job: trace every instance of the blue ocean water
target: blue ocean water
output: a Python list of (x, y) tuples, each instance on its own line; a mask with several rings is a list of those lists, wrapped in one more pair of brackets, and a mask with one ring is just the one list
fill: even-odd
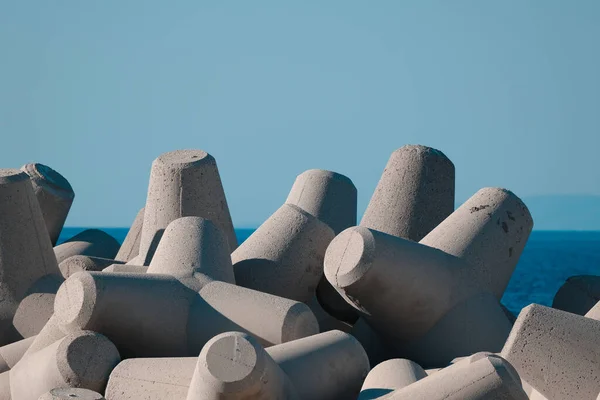
[[(510, 310), (516, 314), (524, 307), (532, 303), (550, 305), (556, 292), (568, 277), (576, 275), (600, 275), (600, 231), (534, 231), (531, 235), (509, 284), (502, 301)], [(128, 228), (100, 228), (122, 242), (127, 234)], [(58, 241), (61, 242), (87, 228), (64, 228)], [(255, 230), (251, 229), (237, 229), (236, 234), (240, 244)]]

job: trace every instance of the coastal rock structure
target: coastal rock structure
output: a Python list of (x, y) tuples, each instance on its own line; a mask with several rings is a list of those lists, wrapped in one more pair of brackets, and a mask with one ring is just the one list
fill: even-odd
[(409, 145), (393, 152), (362, 218), (357, 219), (357, 189), (351, 179), (334, 171), (311, 169), (298, 175), (285, 202), (239, 247), (215, 159), (203, 150), (178, 150), (160, 155), (152, 164), (146, 201), (122, 245), (101, 229), (88, 229), (61, 243), (56, 242), (76, 193), (66, 179), (48, 166), (27, 163), (21, 170), (0, 168), (0, 400), (271, 400), (599, 400), (600, 392), (600, 277), (580, 276), (570, 278), (558, 292), (552, 308), (534, 304), (523, 309), (516, 319), (500, 302), (534, 224), (526, 205), (513, 193), (503, 188), (483, 188), (454, 210), (455, 165), (438, 149)]

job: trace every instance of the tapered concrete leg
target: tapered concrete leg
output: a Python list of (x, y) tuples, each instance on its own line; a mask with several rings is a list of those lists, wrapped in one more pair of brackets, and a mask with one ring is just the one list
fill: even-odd
[(53, 388), (62, 387), (71, 387), (84, 388), (100, 392), (104, 390), (110, 372), (120, 361), (119, 353), (114, 345), (104, 336), (94, 332), (86, 331), (79, 331), (60, 340), (32, 355), (24, 358), (10, 370), (11, 392), (13, 399), (36, 400), (42, 395)]
[(586, 275), (576, 276), (568, 278), (555, 295), (552, 305), (553, 308), (569, 312), (580, 315), (584, 315), (593, 308), (600, 299), (600, 276)]
[(323, 274), (323, 258), (328, 245), (335, 235), (330, 227), (313, 216), (294, 205), (284, 204), (244, 242), (232, 255), (236, 281), (238, 285), (298, 301), (307, 302), (315, 293), (315, 289)]
[(12, 320), (19, 304), (31, 286), (43, 276), (51, 274), (59, 274), (58, 266), (55, 258), (40, 207), (37, 201), (29, 178), (26, 173), (13, 169), (0, 169), (0, 232), (11, 232), (0, 236), (0, 296), (2, 300), (0, 304), (0, 345), (8, 344), (20, 338), (12, 324)]
[(114, 259), (118, 251), (120, 246), (117, 240), (105, 232), (97, 229), (88, 229), (78, 234), (59, 245), (54, 248), (56, 259), (59, 264), (68, 258), (78, 255)]
[(302, 399), (323, 400), (353, 400), (357, 398), (362, 384), (369, 371), (369, 361), (363, 348), (353, 336), (340, 331), (330, 331), (267, 348), (268, 352), (290, 379)]
[(362, 227), (354, 227), (346, 230), (337, 236), (328, 247), (325, 259), (325, 274), (329, 282), (351, 303), (360, 310), (371, 326), (388, 338), (397, 341), (410, 341), (422, 336), (432, 328), (444, 315), (458, 304), (477, 293), (479, 289), (471, 286), (466, 278), (462, 278), (459, 272), (466, 268), (462, 261), (441, 251), (404, 239)]
[(11, 369), (23, 356), (27, 350), (31, 345), (36, 337), (31, 337), (0, 347), (0, 373), (5, 372)]
[(132, 265), (126, 264), (113, 264), (101, 270), (104, 272), (125, 273), (146, 273), (149, 267), (145, 266)]
[(590, 318), (595, 320), (600, 321), (600, 301), (585, 314), (585, 317)]
[(369, 400), (376, 399), (395, 390), (403, 388), (428, 376), (421, 366), (409, 360), (403, 359), (393, 359), (384, 362), (378, 365), (370, 371), (362, 386), (358, 400)]
[(490, 291), (500, 300), (522, 252), (533, 226), (533, 220), (526, 206), (518, 197), (508, 190), (497, 188), (485, 188), (480, 190), (421, 240), (421, 244), (433, 247), (460, 258), (471, 267), (467, 273), (480, 287)]
[(62, 331), (59, 326), (55, 317), (53, 315), (42, 329), (39, 334), (34, 337), (35, 338), (29, 347), (24, 354), (22, 358), (29, 356), (45, 348), (66, 336), (65, 332)]
[(106, 400), (101, 394), (87, 389), (78, 388), (56, 388), (58, 389), (53, 389), (39, 397), (39, 400)]
[(60, 174), (46, 165), (34, 163), (24, 165), (21, 169), (29, 176), (38, 202), (40, 206), (45, 223), (52, 245), (56, 244), (75, 196), (73, 189), (67, 180)]
[(215, 158), (201, 150), (179, 150), (162, 154), (153, 162), (151, 171), (140, 244), (140, 254), (143, 260), (143, 265), (149, 265), (160, 238), (169, 223), (178, 218), (188, 216), (196, 216), (205, 218), (210, 220), (222, 230), (229, 242), (230, 252), (237, 248), (237, 241)]
[(0, 374), (0, 400), (12, 400), (11, 398), (10, 387), (10, 376), (8, 370), (7, 372), (1, 373)]
[(496, 399), (515, 400), (527, 400), (527, 395), (522, 389), (519, 377), (507, 361), (497, 356), (490, 356), (466, 365), (455, 365), (439, 371), (410, 385), (381, 398), (388, 400), (413, 400), (417, 399), (438, 400), (492, 400)]
[(19, 334), (24, 338), (30, 337), (38, 334), (53, 314), (53, 306), (56, 292), (64, 280), (61, 275), (46, 275), (33, 284), (28, 291), (26, 296), (20, 303), (13, 318), (13, 325)]
[(124, 264), (124, 262), (111, 259), (81, 255), (78, 255), (67, 258), (58, 265), (64, 279), (67, 279), (76, 272), (87, 271), (102, 271), (107, 267), (114, 264)]
[(139, 250), (142, 230), (144, 217), (145, 208), (142, 208), (136, 216), (115, 258), (116, 261), (128, 262), (139, 254)]
[(589, 318), (535, 304), (532, 304), (521, 311), (502, 352), (502, 356), (510, 362), (524, 379), (546, 397), (553, 400), (579, 399), (584, 400), (593, 400), (600, 391), (600, 322)]
[(215, 400), (262, 399), (285, 400), (299, 399), (295, 389), (279, 366), (254, 338), (246, 334), (235, 332), (228, 332), (219, 335), (210, 340), (203, 348), (199, 356), (193, 377), (188, 391), (187, 400)]
[(371, 199), (360, 223), (361, 226), (399, 237), (415, 241), (419, 241), (450, 214), (454, 211), (455, 171), (453, 163), (440, 151), (424, 146), (407, 145), (393, 152)]
[(153, 257), (148, 269), (148, 273), (169, 274), (181, 280), (193, 278), (199, 274), (203, 274), (213, 279), (230, 283), (235, 283), (231, 258), (227, 239), (217, 226), (209, 220), (199, 217), (182, 217), (171, 222), (167, 227)]

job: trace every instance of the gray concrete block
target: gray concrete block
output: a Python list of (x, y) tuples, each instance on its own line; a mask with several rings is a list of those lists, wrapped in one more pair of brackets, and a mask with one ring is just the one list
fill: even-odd
[(58, 246), (54, 247), (54, 251), (56, 259), (59, 264), (71, 257), (78, 255), (114, 259), (118, 251), (120, 246), (117, 240), (107, 233), (98, 229), (87, 229), (74, 236)]
[(423, 238), (419, 243), (439, 249), (461, 259), (471, 266), (467, 274), (481, 287), (493, 292), (499, 300), (501, 298), (522, 252), (533, 226), (533, 220), (526, 206), (518, 197), (508, 190), (497, 188), (485, 188), (480, 190)]
[(80, 400), (106, 400), (101, 394), (87, 389), (77, 388), (55, 388), (44, 394), (40, 396), (38, 400), (71, 400), (75, 399)]
[(323, 274), (323, 258), (328, 245), (334, 236), (332, 229), (320, 220), (296, 206), (288, 204), (284, 204), (231, 254), (237, 284), (241, 286), (303, 302), (309, 301), (314, 295), (316, 287)]
[(594, 400), (600, 391), (600, 321), (536, 304), (532, 304), (521, 311), (501, 354), (516, 368), (521, 377), (547, 398), (554, 400), (576, 399), (581, 400)]
[(128, 232), (115, 257), (115, 260), (120, 261), (127, 262), (139, 255), (139, 250), (142, 231), (145, 208), (141, 208), (137, 214)]
[(27, 350), (31, 345), (35, 339), (35, 337), (28, 337), (30, 338), (23, 339), (4, 346), (0, 347), (0, 373), (8, 371), (21, 359)]
[(25, 165), (21, 168), (30, 178), (34, 192), (39, 204), (52, 245), (56, 244), (65, 222), (75, 196), (75, 194), (70, 184), (60, 173), (45, 165), (37, 163), (31, 163)]
[(391, 359), (376, 366), (369, 372), (363, 384), (358, 400), (369, 400), (376, 399), (394, 391), (403, 388), (428, 376), (425, 370), (419, 365), (409, 360), (403, 359)]
[(59, 268), (64, 279), (68, 279), (72, 275), (77, 272), (86, 271), (102, 271), (107, 267), (114, 264), (123, 264), (125, 262), (106, 258), (81, 255), (76, 255), (66, 259), (59, 264)]
[(416, 145), (407, 145), (393, 152), (388, 162), (360, 223), (361, 226), (399, 237), (416, 241), (420, 240), (435, 227), (454, 211), (455, 177), (455, 169), (453, 164), (441, 151), (428, 147)]
[(237, 241), (219, 173), (215, 159), (209, 154), (201, 150), (178, 150), (162, 154), (153, 162), (151, 171), (140, 244), (140, 254), (143, 259), (143, 265), (149, 265), (157, 245), (164, 230), (175, 219), (188, 216), (196, 216), (205, 218), (210, 220), (221, 229), (227, 238), (231, 252), (237, 248)]
[(26, 173), (13, 169), (0, 169), (0, 231), (11, 233), (0, 235), (0, 297), (2, 301), (0, 305), (0, 345), (4, 345), (21, 338), (11, 323), (20, 302), (26, 295), (31, 286), (42, 277), (49, 274), (59, 274), (59, 270), (52, 248), (40, 207), (36, 199), (29, 177)]
[(569, 312), (580, 315), (584, 315), (594, 307), (600, 300), (600, 276), (586, 275), (581, 275), (568, 278), (555, 295), (552, 305), (553, 308)]

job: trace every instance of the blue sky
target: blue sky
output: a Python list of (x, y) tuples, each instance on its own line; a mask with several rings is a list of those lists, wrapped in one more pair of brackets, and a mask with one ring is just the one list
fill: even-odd
[(0, 0), (0, 136), (0, 158), (3, 167), (17, 167), (32, 160), (50, 165), (67, 177), (77, 192), (68, 226), (128, 226), (145, 199), (151, 161), (163, 152), (181, 148), (202, 148), (217, 158), (234, 222), (239, 227), (259, 225), (284, 201), (296, 175), (309, 168), (331, 169), (351, 177), (359, 191), (359, 213), (363, 212), (391, 152), (404, 144), (423, 144), (443, 150), (456, 164), (457, 203), (463, 201), (483, 186), (503, 186), (524, 197), (552, 194), (600, 195), (600, 169), (597, 156), (600, 145), (600, 2), (595, 0), (419, 1), (230, 1), (71, 1), (57, 2)]

